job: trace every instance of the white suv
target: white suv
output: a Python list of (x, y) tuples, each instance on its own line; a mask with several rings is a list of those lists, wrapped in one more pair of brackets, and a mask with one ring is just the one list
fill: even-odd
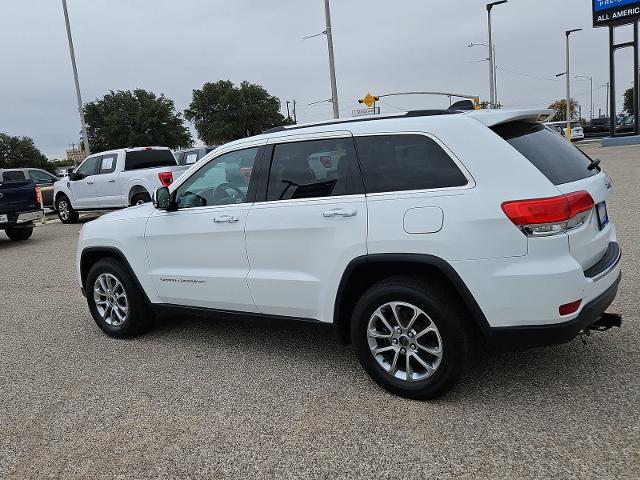
[(233, 317), (238, 314), (266, 318), (286, 318), (335, 324), (343, 339), (352, 341), (361, 364), (377, 383), (396, 394), (418, 399), (432, 398), (448, 390), (458, 377), (475, 339), (500, 347), (523, 348), (568, 342), (582, 331), (620, 326), (621, 316), (604, 313), (615, 297), (620, 279), (620, 250), (606, 208), (612, 184), (597, 163), (541, 124), (551, 111), (497, 111), (476, 112), (426, 111), (281, 128), (219, 147), (195, 165), (170, 187), (157, 190), (154, 202), (107, 215), (82, 227), (77, 254), (77, 274), (94, 320), (103, 331), (116, 338), (138, 334), (155, 315), (171, 312)]

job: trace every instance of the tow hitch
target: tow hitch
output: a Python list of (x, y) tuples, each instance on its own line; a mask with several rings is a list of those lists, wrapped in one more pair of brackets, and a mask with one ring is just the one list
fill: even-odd
[(586, 344), (586, 338), (584, 337), (589, 337), (591, 335), (591, 331), (598, 331), (603, 332), (608, 330), (613, 327), (617, 327), (620, 328), (622, 324), (622, 315), (613, 313), (603, 313), (601, 317), (597, 321), (592, 324), (585, 327), (580, 336), (583, 343)]

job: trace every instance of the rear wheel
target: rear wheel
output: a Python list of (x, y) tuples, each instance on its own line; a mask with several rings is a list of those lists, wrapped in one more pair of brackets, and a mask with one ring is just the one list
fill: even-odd
[(129, 338), (142, 332), (149, 324), (153, 316), (151, 311), (144, 299), (144, 295), (137, 286), (131, 276), (120, 261), (114, 258), (107, 258), (98, 261), (90, 270), (87, 276), (85, 287), (87, 302), (91, 313), (97, 325), (108, 335), (117, 338)]
[(60, 195), (57, 199), (55, 204), (58, 215), (61, 222), (65, 224), (72, 224), (77, 222), (79, 218), (79, 215), (77, 211), (73, 209), (71, 203), (66, 195)]
[(141, 205), (145, 203), (151, 202), (151, 198), (149, 194), (145, 192), (146, 193), (140, 193), (133, 196), (131, 200), (131, 206), (137, 205)]
[(33, 230), (33, 226), (29, 227), (15, 228), (6, 229), (5, 232), (9, 239), (13, 241), (23, 241), (28, 239), (32, 236)]
[(461, 374), (469, 349), (469, 340), (465, 326), (465, 310), (458, 306), (459, 301), (443, 287), (420, 277), (398, 276), (379, 282), (366, 291), (355, 307), (351, 325), (351, 334), (355, 351), (362, 366), (377, 384), (397, 395), (415, 399), (432, 399), (450, 390)]

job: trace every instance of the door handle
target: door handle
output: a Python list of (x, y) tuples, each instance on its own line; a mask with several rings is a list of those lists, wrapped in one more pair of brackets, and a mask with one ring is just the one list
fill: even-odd
[(337, 216), (344, 217), (353, 217), (357, 215), (357, 210), (351, 210), (339, 208), (334, 209), (328, 210), (323, 212), (323, 216), (326, 218), (337, 217)]
[(87, 181), (86, 183), (89, 185), (93, 185), (94, 183), (94, 181)]
[(234, 223), (239, 221), (239, 218), (237, 217), (232, 216), (228, 215), (224, 215), (219, 217), (216, 217), (212, 220), (216, 223)]
[(108, 183), (115, 183), (116, 181), (115, 179), (112, 179), (108, 180)]

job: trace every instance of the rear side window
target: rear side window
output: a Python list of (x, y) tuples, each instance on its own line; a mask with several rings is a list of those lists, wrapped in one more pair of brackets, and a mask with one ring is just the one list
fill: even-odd
[(367, 193), (430, 189), (463, 186), (469, 182), (449, 155), (432, 139), (423, 135), (407, 134), (405, 135), (385, 135), (356, 137), (356, 146), (364, 178), (365, 186)]
[(555, 185), (573, 182), (598, 174), (598, 169), (588, 170), (592, 160), (577, 148), (572, 145), (564, 138), (554, 133), (540, 124), (533, 124), (522, 122), (513, 122), (493, 127), (493, 131), (499, 135), (525, 157), (544, 175)]
[(13, 181), (14, 181), (27, 180), (23, 171), (5, 171), (2, 175), (2, 180), (6, 182)]
[(100, 174), (106, 174), (113, 173), (116, 168), (117, 159), (117, 155), (109, 155), (101, 157), (100, 168)]
[(176, 166), (177, 164), (176, 160), (170, 150), (160, 150), (153, 149), (149, 150), (142, 150), (127, 152), (125, 159), (125, 170), (131, 170), (169, 166)]
[(267, 200), (271, 201), (306, 198), (314, 198), (346, 195), (362, 193), (362, 184), (357, 171), (356, 158), (352, 138), (338, 138), (321, 140), (305, 141), (279, 144), (275, 146), (269, 177), (267, 196)]

